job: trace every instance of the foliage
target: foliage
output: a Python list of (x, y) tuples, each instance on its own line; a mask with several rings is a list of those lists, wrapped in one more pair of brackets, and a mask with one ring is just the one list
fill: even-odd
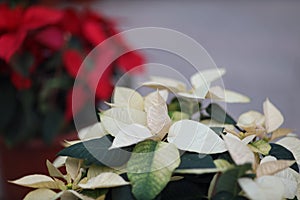
[[(61, 151), (59, 155), (66, 159), (64, 163), (68, 174), (64, 175), (48, 161), (49, 176), (41, 175), (33, 175), (24, 177), (13, 182), (19, 185), (37, 188), (24, 198), (29, 200), (41, 194), (54, 199), (66, 195), (70, 195), (70, 199), (101, 199), (112, 200), (119, 199), (146, 200), (187, 199), (191, 200), (200, 199), (250, 199), (254, 200), (277, 199), (300, 199), (300, 179), (299, 168), (295, 162), (299, 163), (299, 139), (285, 129), (279, 129), (283, 122), (283, 117), (278, 109), (267, 99), (263, 105), (263, 114), (256, 111), (250, 111), (242, 114), (236, 122), (220, 105), (214, 103), (204, 107), (202, 101), (208, 99), (222, 101), (235, 102), (248, 102), (248, 98), (238, 93), (207, 87), (203, 93), (193, 93), (203, 87), (198, 79), (203, 77), (212, 82), (225, 73), (224, 69), (203, 71), (204, 76), (194, 75), (191, 79), (193, 86), (192, 90), (187, 90), (185, 84), (175, 80), (156, 77), (151, 81), (144, 84), (158, 89), (144, 97), (132, 89), (120, 87), (116, 88), (110, 108), (100, 113), (100, 122), (79, 132), (81, 140)], [(168, 90), (172, 90), (176, 96), (168, 103)], [(178, 112), (177, 117), (172, 117), (174, 112)], [(181, 116), (182, 108), (185, 114)]]
[[(34, 137), (42, 138), (46, 143), (51, 143), (54, 137), (59, 133), (74, 131), (72, 116), (84, 111), (84, 105), (90, 99), (94, 100), (90, 91), (95, 89), (93, 85), (97, 85), (96, 94), (96, 101), (107, 100), (111, 95), (113, 88), (113, 77), (143, 63), (143, 57), (134, 51), (121, 57), (109, 66), (100, 65), (91, 68), (85, 75), (87, 80), (77, 87), (73, 87), (74, 80), (85, 56), (98, 44), (118, 32), (113, 21), (88, 9), (80, 11), (72, 8), (59, 9), (36, 5), (24, 6), (25, 1), (20, 1), (18, 5), (15, 1), (9, 1), (11, 5), (0, 3), (0, 105), (0, 109), (3, 114), (0, 119), (0, 131), (8, 145), (19, 143)], [(119, 49), (128, 49), (127, 43), (120, 39), (107, 52), (115, 52)], [(72, 114), (72, 94), (75, 90), (81, 94), (75, 105), (75, 112)], [(97, 72), (107, 68), (98, 85), (97, 77)], [(102, 52), (98, 59), (104, 59), (111, 55)]]

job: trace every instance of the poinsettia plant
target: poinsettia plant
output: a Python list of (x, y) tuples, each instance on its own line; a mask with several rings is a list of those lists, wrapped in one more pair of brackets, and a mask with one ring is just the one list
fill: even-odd
[[(99, 112), (100, 122), (83, 129), (78, 133), (81, 140), (66, 142), (67, 147), (59, 153), (60, 157), (53, 163), (47, 161), (49, 176), (37, 174), (27, 176), (11, 182), (18, 185), (36, 188), (24, 198), (28, 200), (44, 197), (46, 199), (107, 199), (115, 200), (124, 199), (129, 200), (174, 199), (250, 199), (254, 200), (277, 199), (300, 199), (300, 177), (298, 165), (300, 161), (299, 153), (300, 139), (289, 129), (280, 128), (283, 122), (283, 117), (279, 110), (267, 99), (263, 104), (263, 113), (256, 111), (250, 111), (243, 114), (236, 121), (220, 106), (213, 102), (204, 107), (203, 101), (239, 102), (243, 103), (248, 102), (249, 98), (233, 91), (225, 90), (218, 86), (210, 87), (210, 83), (221, 77), (225, 73), (224, 69), (200, 71), (191, 77), (191, 89), (187, 90), (185, 84), (179, 81), (161, 77), (152, 77), (151, 81), (144, 83), (145, 86), (153, 87), (157, 89), (144, 97), (130, 88), (116, 87), (109, 110)], [(60, 172), (58, 168), (64, 166), (67, 174)]]
[[(81, 11), (71, 8), (59, 9), (36, 5), (25, 6), (1, 3), (0, 8), (0, 109), (3, 114), (0, 119), (0, 132), (8, 145), (19, 143), (34, 137), (43, 138), (47, 143), (51, 143), (56, 134), (74, 130), (72, 115), (81, 112), (87, 100), (91, 96), (89, 91), (96, 90), (96, 102), (110, 98), (114, 83), (114, 77), (139, 65), (143, 64), (143, 57), (135, 52), (128, 53), (121, 57), (109, 66), (103, 66), (99, 63), (89, 69), (85, 74), (85, 83), (80, 87), (73, 87), (74, 80), (85, 56), (97, 45), (114, 34), (118, 33), (115, 22), (93, 11), (86, 9)], [(128, 47), (124, 40), (118, 39), (111, 48), (106, 51), (112, 52)], [(72, 94), (74, 90), (79, 91), (81, 99), (77, 99), (74, 113), (72, 113)], [(98, 73), (101, 68), (107, 68), (97, 85)], [(98, 55), (99, 60), (104, 59), (109, 55), (105, 53)]]

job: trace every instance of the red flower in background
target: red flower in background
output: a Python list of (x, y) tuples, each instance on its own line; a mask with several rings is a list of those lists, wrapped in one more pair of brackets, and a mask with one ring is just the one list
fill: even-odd
[(83, 58), (80, 52), (76, 50), (70, 49), (68, 50), (66, 50), (63, 55), (63, 59), (64, 65), (66, 69), (69, 74), (70, 75), (74, 78), (76, 78), (78, 71), (83, 61)]
[[(115, 54), (120, 51), (128, 48), (126, 42), (119, 36), (115, 38), (113, 44), (92, 57), (91, 63), (87, 62), (83, 63), (86, 56), (99, 44), (110, 37), (118, 33), (115, 22), (88, 9), (81, 11), (69, 8), (58, 10), (58, 9), (35, 5), (24, 8), (19, 6), (12, 8), (4, 4), (0, 4), (0, 81), (9, 81), (20, 104), (29, 106), (26, 112), (32, 111), (32, 118), (28, 112), (25, 116), (36, 120), (38, 116), (47, 116), (48, 112), (64, 113), (65, 123), (71, 123), (72, 116), (78, 114), (84, 107), (88, 100), (90, 103), (93, 98), (97, 101), (110, 99), (112, 93), (114, 84), (114, 78), (116, 71), (127, 72), (136, 67), (141, 65), (145, 62), (143, 56), (134, 51), (130, 52), (113, 61)], [(74, 78), (79, 78), (82, 85), (77, 85), (73, 89)], [(43, 123), (43, 117), (38, 117), (39, 121), (35, 123), (38, 127)], [(74, 92), (80, 95), (75, 99), (71, 99)], [(24, 94), (33, 96), (27, 99), (21, 98)], [(83, 68), (79, 77), (77, 77), (81, 65)], [(14, 115), (21, 117), (19, 113)], [(96, 97), (91, 96), (94, 92)], [(23, 90), (28, 91), (23, 94)]]
[(13, 31), (18, 29), (18, 28), (21, 23), (22, 18), (23, 10), (21, 7), (17, 7), (13, 9), (9, 8), (6, 4), (2, 4), (1, 6), (0, 4), (0, 31)]
[(54, 50), (58, 50), (61, 49), (64, 43), (63, 32), (58, 27), (54, 27), (54, 26), (52, 27), (48, 27), (42, 30), (35, 35), (35, 40), (39, 42), (41, 44), (49, 48)]
[(11, 78), (11, 80), (14, 85), (17, 89), (27, 89), (31, 87), (32, 83), (32, 81), (28, 78), (24, 77), (21, 75), (15, 72), (16, 73), (12, 73)]
[(81, 31), (81, 26), (79, 13), (72, 9), (68, 8), (66, 9), (65, 9), (63, 13), (63, 17), (60, 24), (62, 30), (66, 31), (73, 35), (79, 36)]
[(1, 46), (0, 54), (0, 58), (4, 59), (7, 62), (9, 62), (12, 55), (19, 49), (28, 33), (30, 31), (49, 25), (57, 23), (62, 19), (63, 13), (60, 11), (40, 6), (34, 6), (27, 8), (29, 9), (24, 10), (18, 7), (14, 9), (10, 9), (7, 5), (2, 5), (0, 8), (0, 30), (5, 31), (0, 37), (0, 48)]
[(145, 62), (144, 56), (143, 58), (141, 54), (140, 54), (135, 51), (131, 51), (131, 52), (125, 54), (120, 57), (117, 62), (121, 69), (123, 69), (125, 71), (129, 71), (135, 68), (135, 67), (139, 67), (137, 69), (137, 72), (141, 72), (143, 71), (143, 67), (142, 66)]

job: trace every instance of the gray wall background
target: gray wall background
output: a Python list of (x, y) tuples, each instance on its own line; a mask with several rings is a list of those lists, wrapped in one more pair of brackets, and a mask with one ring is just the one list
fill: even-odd
[[(227, 74), (222, 78), (226, 88), (245, 93), (253, 100), (248, 104), (234, 104), (228, 105), (229, 112), (236, 117), (241, 113), (250, 109), (262, 111), (262, 103), (268, 97), (281, 110), (285, 117), (284, 126), (300, 131), (300, 112), (299, 103), (300, 95), (299, 91), (300, 85), (300, 1), (293, 0), (277, 1), (265, 0), (239, 1), (235, 0), (201, 1), (173, 1), (169, 0), (159, 1), (115, 0), (106, 0), (93, 3), (93, 9), (98, 10), (118, 21), (121, 30), (125, 30), (139, 27), (154, 26), (174, 29), (190, 36), (200, 43), (210, 54), (218, 66), (227, 68)], [(158, 51), (147, 50), (145, 53), (149, 62), (156, 62), (171, 66), (188, 77), (194, 72), (188, 64), (173, 55)], [(148, 68), (148, 74), (164, 74), (159, 68)]]

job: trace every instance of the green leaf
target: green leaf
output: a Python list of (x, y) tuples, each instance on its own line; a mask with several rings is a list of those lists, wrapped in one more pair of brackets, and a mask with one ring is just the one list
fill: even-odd
[(118, 187), (116, 188), (112, 188), (111, 193), (111, 200), (119, 200), (123, 199), (130, 200), (135, 200), (135, 199), (132, 193), (131, 192), (131, 186), (127, 185), (125, 186)]
[(178, 99), (176, 98), (174, 98), (172, 99), (170, 104), (168, 104), (168, 110), (169, 112), (173, 112), (177, 111), (179, 112), (181, 111), (181, 107)]
[[(57, 93), (60, 91), (66, 91), (71, 87), (73, 83), (71, 79), (69, 77), (62, 75), (63, 76), (58, 76), (54, 78), (47, 80), (44, 84), (40, 93), (39, 94), (39, 100), (38, 98), (39, 104), (39, 109), (44, 113), (46, 113), (52, 110), (55, 105), (51, 105), (54, 103), (52, 103), (54, 98), (52, 97), (58, 97)], [(55, 100), (58, 101), (58, 99)]]
[(242, 196), (235, 196), (230, 193), (231, 192), (222, 191), (218, 193), (211, 199), (214, 200), (247, 200), (247, 198)]
[(270, 150), (271, 150), (271, 145), (267, 142), (264, 140), (259, 140), (249, 144), (248, 146), (253, 152), (260, 153), (264, 155), (268, 155)]
[(131, 150), (128, 148), (107, 150), (111, 146), (112, 142), (111, 143), (112, 137), (110, 136), (105, 136), (103, 137), (98, 139), (94, 139), (76, 144), (68, 147), (59, 152), (58, 155), (63, 156), (67, 156), (86, 160), (88, 163), (93, 164), (104, 166), (114, 167), (115, 166), (120, 166), (124, 164), (128, 161), (129, 158), (131, 153), (126, 150)]
[(173, 200), (198, 200), (202, 198), (205, 194), (207, 192), (203, 190), (205, 189), (199, 184), (194, 183), (185, 179), (181, 179), (183, 180), (169, 182), (165, 189), (162, 191), (161, 195), (161, 199), (164, 200), (172, 199)]
[[(6, 127), (12, 120), (16, 111), (17, 103), (15, 94), (15, 90), (12, 86), (11, 84), (7, 84), (7, 82), (5, 82), (9, 80), (3, 80), (5, 81), (1, 81), (0, 86), (0, 108), (2, 115), (0, 118), (0, 129), (2, 129)], [(3, 77), (0, 78), (3, 79)]]
[(29, 70), (32, 66), (34, 63), (34, 57), (29, 52), (23, 51), (22, 53), (18, 53), (14, 54), (10, 61), (10, 63), (14, 70), (21, 74), (22, 76), (27, 77), (29, 76), (30, 70)]
[(47, 113), (43, 121), (43, 126), (42, 124), (43, 132), (43, 138), (45, 142), (50, 144), (53, 140), (56, 135), (60, 133), (59, 132), (63, 124), (64, 118), (64, 116), (62, 112), (58, 110), (52, 110)]
[(177, 111), (173, 111), (175, 112), (169, 112), (169, 115), (172, 121), (174, 122), (185, 119), (189, 119), (189, 115), (185, 113)]
[(201, 154), (186, 152), (181, 156), (181, 160), (180, 164), (177, 169), (189, 169), (206, 168), (216, 168), (216, 167), (211, 156), (209, 155)]
[(216, 134), (221, 135), (223, 133), (224, 127), (210, 127)]
[(231, 116), (226, 113), (222, 107), (217, 104), (213, 103), (211, 103), (206, 109), (207, 113), (210, 115), (211, 119), (215, 120), (219, 122), (227, 124), (231, 124), (235, 125), (236, 123), (236, 122)]
[(190, 114), (193, 114), (200, 111), (201, 109), (201, 103), (196, 101), (191, 100), (183, 98), (174, 98), (169, 105), (168, 103), (168, 109), (170, 117), (172, 117), (174, 111), (175, 112), (181, 112), (185, 115), (182, 116), (186, 117)]
[(47, 62), (43, 62), (42, 64), (43, 65), (38, 68), (39, 71), (40, 69), (41, 73), (50, 72), (54, 73), (56, 70), (57, 69), (61, 68), (62, 62), (62, 52), (60, 51), (58, 51), (52, 54), (51, 55), (47, 60)]
[(97, 189), (89, 190), (85, 189), (81, 191), (81, 193), (82, 195), (90, 197), (96, 199), (101, 196), (107, 193), (108, 191), (108, 189)]
[(81, 50), (84, 49), (81, 42), (81, 39), (73, 35), (72, 34), (68, 42), (68, 48), (73, 49)]
[(170, 180), (172, 173), (179, 165), (180, 161), (179, 152), (175, 145), (169, 143), (152, 141), (153, 140), (147, 140), (136, 145), (133, 151), (133, 153), (127, 164), (128, 177), (132, 185), (132, 192), (137, 200), (148, 200), (153, 199), (160, 193)]
[[(276, 157), (279, 160), (295, 160), (295, 158), (291, 152), (289, 150), (282, 146), (274, 143), (270, 143), (271, 147), (271, 150), (269, 151), (269, 155)], [(298, 163), (294, 163), (290, 168), (294, 169), (297, 172), (299, 172), (299, 168), (297, 164)]]
[(238, 166), (237, 166), (224, 172), (219, 178), (218, 183), (217, 181), (215, 192), (218, 193), (222, 191), (228, 192), (235, 196), (236, 195), (239, 193), (241, 189), (240, 188), (237, 181), (240, 177), (244, 176), (246, 171), (250, 170), (252, 168), (251, 164), (246, 164)]

